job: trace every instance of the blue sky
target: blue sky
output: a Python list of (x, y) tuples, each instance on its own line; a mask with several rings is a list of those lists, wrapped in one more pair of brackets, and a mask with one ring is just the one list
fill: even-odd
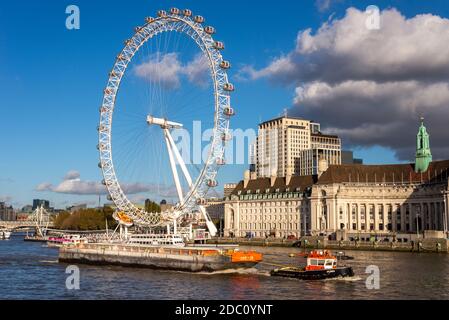
[[(172, 7), (189, 8), (195, 13), (203, 15), (218, 31), (215, 38), (226, 42), (225, 57), (232, 62), (231, 80), (244, 66), (250, 65), (256, 69), (263, 69), (277, 58), (295, 49), (295, 40), (300, 30), (311, 28), (314, 32), (329, 19), (343, 19), (349, 6), (363, 11), (368, 5), (375, 4), (382, 10), (394, 7), (408, 19), (422, 12), (449, 18), (449, 6), (446, 1), (329, 1), (329, 6), (323, 9), (314, 1), (252, 1), (230, 0), (220, 4), (210, 1), (144, 1), (133, 1), (125, 4), (113, 1), (47, 1), (4, 1), (0, 3), (0, 113), (0, 197), (17, 206), (25, 205), (35, 198), (49, 199), (58, 207), (81, 202), (95, 203), (97, 196), (81, 196), (35, 191), (38, 185), (45, 182), (59, 184), (68, 171), (74, 170), (80, 173), (82, 180), (99, 182), (102, 178), (98, 169), (97, 138), (98, 109), (102, 99), (102, 92), (115, 57), (123, 45), (123, 41), (131, 36), (134, 27), (143, 23), (145, 16), (155, 15), (158, 9)], [(291, 85), (280, 85), (266, 79), (242, 81), (234, 80), (237, 88), (232, 102), (239, 114), (232, 121), (233, 128), (256, 128), (259, 121), (280, 115), (284, 108), (292, 107), (296, 88)], [(408, 160), (397, 156), (396, 150), (377, 146), (374, 141), (348, 147), (355, 149), (355, 155), (364, 159), (366, 163), (388, 163)], [(81, 12), (81, 29), (69, 31), (65, 27), (65, 8), (71, 4), (78, 5)], [(245, 166), (229, 166), (222, 174), (222, 182), (238, 181), (241, 177)], [(413, 148), (416, 133), (412, 132), (402, 132), (407, 138), (404, 143)]]

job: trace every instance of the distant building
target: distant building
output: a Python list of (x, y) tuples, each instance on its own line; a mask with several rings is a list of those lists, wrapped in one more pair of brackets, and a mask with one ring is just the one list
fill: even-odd
[(330, 135), (326, 135), (321, 133), (311, 133), (311, 148), (300, 152), (300, 156), (299, 175), (303, 176), (312, 175), (318, 175), (318, 167), (320, 159), (326, 160), (328, 164), (341, 164), (341, 139), (337, 136)]
[(27, 221), (29, 218), (30, 214), (21, 212), (22, 213), (18, 213), (16, 216), (16, 220), (19, 221)]
[(353, 153), (353, 151), (342, 151), (342, 160), (341, 164), (363, 164), (363, 159), (360, 159), (354, 158)]
[(21, 213), (25, 213), (28, 214), (33, 212), (33, 206), (31, 205), (27, 205), (25, 206), (21, 209)]
[(88, 209), (87, 208), (87, 204), (80, 204), (78, 205), (72, 206), (67, 208), (67, 210), (71, 212), (72, 213), (74, 213), (80, 210)]
[(12, 206), (7, 206), (6, 203), (2, 202), (0, 202), (0, 220), (7, 221), (15, 221), (17, 220), (17, 216)]
[(47, 200), (35, 199), (33, 200), (32, 211), (33, 211), (42, 206), (45, 208), (43, 209), (50, 209), (50, 202)]
[(206, 205), (204, 206), (211, 219), (211, 220), (215, 221), (220, 220), (224, 218), (224, 203), (223, 199), (208, 199)]
[(238, 185), (234, 183), (229, 183), (224, 185), (224, 197), (228, 197), (236, 187)]
[[(161, 212), (169, 211), (175, 206), (172, 204), (168, 204), (166, 200), (162, 200), (159, 205), (161, 210)], [(146, 205), (147, 207), (147, 202)]]
[(323, 158), (327, 160), (329, 164), (341, 164), (341, 140), (336, 136), (326, 135), (321, 133), (320, 124), (304, 119), (284, 116), (268, 121), (264, 122), (259, 125), (259, 130), (255, 145), (251, 147), (251, 157), (255, 163), (255, 170), (257, 173), (257, 177), (270, 177), (272, 176), (283, 177), (287, 176), (287, 167), (292, 169), (291, 175), (307, 175), (316, 174), (319, 160)]

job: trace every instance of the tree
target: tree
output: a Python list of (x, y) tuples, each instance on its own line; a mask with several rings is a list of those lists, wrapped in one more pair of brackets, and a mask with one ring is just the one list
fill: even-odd
[(145, 211), (148, 212), (160, 213), (161, 211), (161, 206), (154, 202), (149, 199), (148, 198), (145, 202)]
[(87, 231), (100, 230), (104, 230), (106, 227), (106, 219), (109, 228), (115, 227), (117, 223), (112, 217), (113, 213), (112, 208), (106, 207), (101, 209), (82, 209), (77, 211), (73, 213), (63, 212), (58, 215), (55, 220), (55, 226), (57, 229), (68, 230)]

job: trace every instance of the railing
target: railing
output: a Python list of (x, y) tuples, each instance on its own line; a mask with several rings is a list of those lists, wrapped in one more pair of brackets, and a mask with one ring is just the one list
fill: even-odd
[[(1, 221), (0, 219), (0, 227), (4, 227), (13, 229), (29, 227), (34, 227), (36, 226), (36, 222), (30, 221)], [(49, 223), (49, 226), (54, 226), (53, 223)]]
[[(137, 253), (148, 253), (171, 254), (189, 256), (209, 256), (223, 254), (223, 250), (215, 248), (195, 248), (191, 247), (179, 248), (157, 247), (153, 247), (134, 245), (108, 244), (80, 244), (78, 245), (68, 245), (64, 248), (71, 250), (75, 249), (90, 250), (102, 251), (103, 253), (106, 251), (111, 251), (118, 255), (120, 252)], [(225, 251), (228, 252), (229, 250)]]
[(412, 243), (410, 242), (387, 242), (359, 241), (341, 241), (327, 240), (326, 244), (329, 246), (336, 247), (342, 247), (365, 248), (395, 248), (402, 249), (400, 248), (411, 249), (412, 247)]

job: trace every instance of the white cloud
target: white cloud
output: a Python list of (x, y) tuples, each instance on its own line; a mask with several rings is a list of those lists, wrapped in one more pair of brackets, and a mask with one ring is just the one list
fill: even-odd
[(198, 54), (194, 59), (183, 68), (183, 72), (188, 78), (190, 82), (202, 87), (208, 86), (209, 80), (209, 62), (207, 58), (202, 54)]
[(365, 25), (367, 16), (364, 12), (350, 7), (343, 18), (331, 20), (325, 23), (315, 32), (310, 29), (302, 30), (298, 33), (295, 50), (274, 60), (266, 67), (259, 70), (247, 65), (240, 73), (250, 79), (266, 78), (274, 83), (295, 87), (293, 109), (290, 113), (319, 121), (332, 132), (340, 134), (346, 144), (354, 146), (369, 146), (380, 145), (394, 149), (400, 159), (411, 159), (414, 155), (413, 151), (419, 116), (424, 115), (431, 137), (432, 148), (436, 158), (448, 157), (446, 120), (449, 115), (449, 45), (449, 20), (435, 15), (423, 14), (410, 18), (405, 17), (395, 9), (381, 11), (381, 30), (369, 30)]
[(181, 76), (186, 76), (190, 83), (194, 84), (200, 87), (206, 87), (209, 82), (209, 68), (208, 59), (202, 54), (196, 55), (193, 60), (184, 65), (179, 60), (177, 53), (170, 53), (164, 54), (158, 53), (151, 56), (148, 61), (135, 67), (134, 71), (137, 76), (151, 82), (151, 83), (160, 85), (169, 90), (176, 89), (181, 85)]
[(426, 14), (407, 19), (395, 9), (384, 10), (381, 14), (381, 30), (370, 30), (365, 27), (366, 16), (365, 12), (349, 7), (344, 18), (324, 23), (315, 34), (309, 29), (303, 30), (298, 33), (295, 50), (286, 55), (275, 59), (265, 68), (258, 71), (246, 66), (249, 77), (255, 79), (265, 77), (277, 82), (280, 80), (289, 83), (318, 80), (332, 83), (349, 80), (401, 81), (406, 80), (441, 80), (449, 77), (449, 42), (449, 20), (434, 15)]
[(75, 179), (71, 180), (65, 180), (56, 186), (51, 186), (50, 190), (53, 192), (58, 193), (80, 195), (102, 195), (106, 194), (106, 190), (104, 186), (100, 183), (92, 181), (82, 181), (79, 179)]
[(289, 78), (294, 78), (296, 74), (296, 66), (291, 59), (287, 56), (283, 56), (276, 59), (267, 67), (260, 70), (256, 70), (253, 66), (245, 66), (238, 71), (237, 78), (239, 80), (256, 80), (262, 78), (268, 78), (273, 79), (278, 76), (282, 76), (282, 78), (288, 77)]
[[(104, 195), (108, 193), (105, 186), (99, 182), (95, 181), (84, 181), (79, 178), (80, 176), (77, 171), (70, 171), (65, 176), (64, 180), (56, 186), (51, 183), (46, 182), (38, 185), (34, 190), (41, 192), (50, 192), (75, 195)], [(172, 186), (159, 185), (153, 184), (131, 183), (122, 183), (121, 187), (125, 194), (130, 195), (143, 193), (156, 194), (165, 197), (172, 197), (176, 196), (176, 189)]]
[(157, 83), (161, 85), (167, 89), (174, 89), (179, 87), (180, 83), (179, 74), (181, 70), (181, 64), (178, 60), (178, 55), (175, 53), (170, 53), (163, 55), (158, 53), (150, 57), (149, 61), (138, 66), (136, 66), (135, 71), (136, 75), (149, 81), (153, 83)]
[(46, 182), (39, 184), (35, 189), (35, 190), (40, 192), (51, 191), (51, 190), (53, 186), (51, 183)]
[(67, 173), (63, 179), (66, 180), (70, 180), (79, 179), (80, 177), (80, 173), (78, 171), (74, 170), (72, 170)]

